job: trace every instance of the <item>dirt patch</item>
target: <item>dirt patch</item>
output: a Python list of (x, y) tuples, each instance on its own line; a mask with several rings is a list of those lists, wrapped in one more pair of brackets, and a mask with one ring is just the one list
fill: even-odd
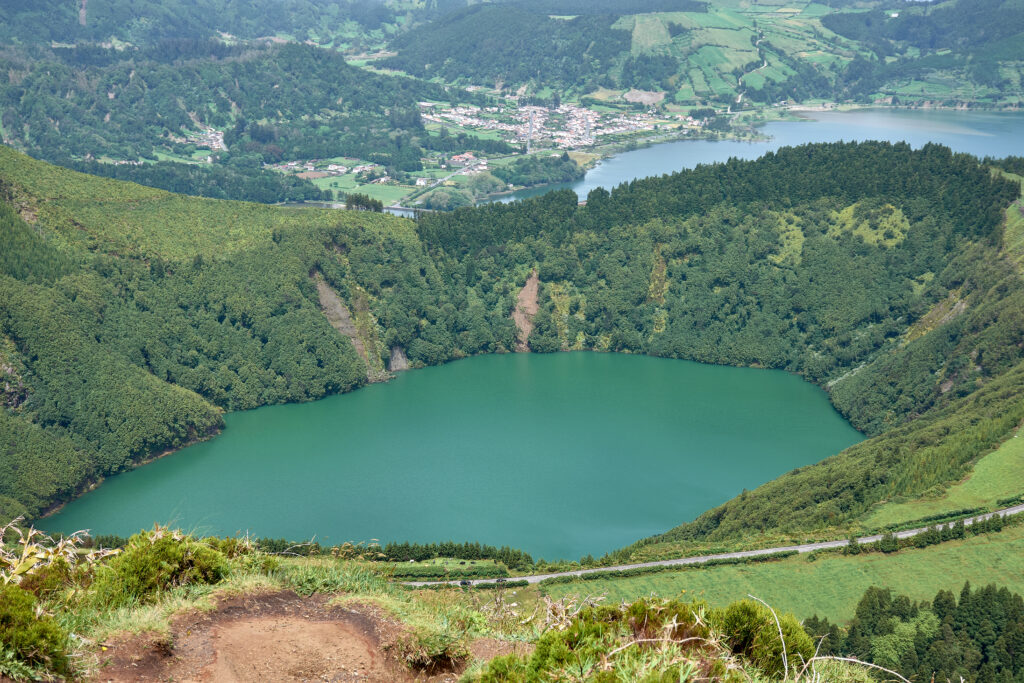
[(518, 295), (516, 306), (512, 314), (512, 318), (518, 329), (518, 335), (516, 347), (516, 351), (523, 352), (529, 351), (528, 340), (533, 328), (533, 318), (538, 310), (538, 300), (539, 278), (535, 269), (530, 274), (524, 286)]
[(337, 331), (350, 339), (356, 351), (366, 364), (369, 376), (371, 370), (371, 365), (365, 348), (349, 309), (337, 294), (325, 281), (318, 272), (315, 278), (321, 308), (330, 323)]
[(905, 333), (903, 343), (906, 344), (949, 322), (966, 311), (968, 307), (967, 301), (961, 298), (961, 289), (959, 288), (950, 292), (946, 298), (933, 306), (931, 310), (914, 323)]
[(530, 643), (504, 641), (492, 638), (478, 638), (470, 643), (468, 648), (473, 659), (484, 661), (488, 661), (496, 657), (512, 654), (529, 655), (534, 651), (534, 645)]
[(645, 105), (652, 105), (662, 101), (665, 96), (664, 92), (643, 91), (635, 89), (631, 89), (622, 96), (625, 100), (632, 103), (641, 103)]
[[(148, 633), (109, 642), (101, 667), (89, 680), (121, 683), (131, 681), (209, 681), (235, 683), (262, 681), (356, 681), (370, 683), (429, 681), (433, 683), (458, 680), (456, 672), (430, 676), (410, 671), (404, 664), (388, 654), (387, 647), (404, 628), (373, 607), (360, 605), (330, 606), (326, 596), (301, 597), (290, 591), (235, 596), (222, 601), (214, 611), (184, 613), (173, 622), (170, 636)], [(500, 646), (481, 647), (481, 653), (500, 650)]]

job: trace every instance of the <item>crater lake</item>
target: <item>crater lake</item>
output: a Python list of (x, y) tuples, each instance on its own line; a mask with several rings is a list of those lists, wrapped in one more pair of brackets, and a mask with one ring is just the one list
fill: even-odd
[(601, 554), (684, 522), (713, 506), (796, 467), (819, 461), (864, 438), (833, 409), (824, 391), (786, 372), (707, 365), (686, 361), (607, 353), (575, 353), (487, 355), (398, 374), (392, 381), (310, 403), (275, 406), (226, 415), (226, 428), (219, 436), (110, 479), (40, 523), (45, 530), (68, 533), (88, 526), (94, 533), (127, 535), (160, 521), (202, 534), (230, 535), (248, 532), (265, 538), (316, 539), (325, 544), (367, 541), (469, 541), (517, 547), (549, 560)]

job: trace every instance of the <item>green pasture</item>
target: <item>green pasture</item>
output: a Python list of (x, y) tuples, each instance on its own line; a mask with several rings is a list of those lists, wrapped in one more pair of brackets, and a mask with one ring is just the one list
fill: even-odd
[(705, 95), (711, 92), (703, 73), (704, 72), (697, 68), (691, 68), (688, 73), (694, 93), (699, 96)]
[(832, 12), (832, 9), (825, 5), (811, 2), (803, 9), (801, 15), (808, 17), (820, 17)]
[(633, 27), (631, 48), (632, 54), (639, 54), (651, 52), (662, 46), (671, 44), (672, 40), (667, 27), (657, 15), (646, 14), (637, 16)]
[(371, 197), (383, 201), (386, 205), (394, 203), (399, 201), (412, 192), (414, 188), (409, 186), (395, 185), (371, 184), (367, 184), (358, 187), (356, 191), (366, 194)]
[(764, 85), (766, 81), (765, 77), (758, 70), (744, 75), (742, 79), (745, 86), (759, 91)]
[(311, 182), (321, 189), (326, 189), (339, 190), (345, 192), (353, 191), (360, 186), (354, 174), (345, 174), (338, 176), (331, 176), (313, 179)]
[[(700, 31), (694, 45), (701, 43), (707, 45), (717, 46), (727, 53), (735, 52), (744, 53), (741, 60), (737, 65), (750, 61), (758, 55), (751, 39), (754, 35), (753, 31), (744, 28), (740, 30), (730, 29), (707, 29)], [(739, 56), (733, 59), (740, 59)]]
[(941, 513), (977, 507), (994, 507), (997, 501), (1024, 493), (1024, 438), (1016, 435), (1007, 441), (998, 449), (980, 460), (968, 478), (950, 487), (943, 495), (933, 498), (925, 498), (903, 503), (891, 503), (882, 505), (863, 521), (867, 528), (884, 527)]
[(502, 132), (495, 130), (466, 127), (447, 122), (443, 124), (439, 124), (432, 122), (427, 122), (424, 127), (431, 132), (437, 132), (444, 128), (448, 130), (449, 134), (455, 135), (462, 133), (482, 139), (497, 140), (503, 139)]
[(816, 614), (843, 622), (852, 618), (857, 602), (869, 586), (884, 586), (917, 600), (932, 599), (939, 589), (959, 590), (966, 580), (976, 586), (994, 583), (1019, 593), (1024, 591), (1024, 527), (1014, 526), (999, 532), (948, 542), (922, 549), (905, 549), (896, 554), (864, 553), (854, 556), (826, 553), (812, 562), (804, 555), (773, 562), (680, 570), (620, 579), (597, 580), (542, 586), (544, 594), (557, 598), (570, 594), (585, 596), (604, 595), (609, 604), (650, 595), (704, 599), (719, 607), (752, 594), (766, 601), (779, 611), (791, 611), (801, 619)]

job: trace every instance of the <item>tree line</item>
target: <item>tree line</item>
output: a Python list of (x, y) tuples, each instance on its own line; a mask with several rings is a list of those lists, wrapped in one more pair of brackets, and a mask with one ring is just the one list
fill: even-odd
[(852, 656), (898, 672), (914, 680), (963, 680), (969, 683), (1010, 683), (1024, 679), (1024, 598), (992, 584), (975, 589), (966, 581), (958, 595), (948, 590), (940, 590), (933, 599), (917, 602), (904, 595), (894, 595), (891, 590), (875, 587), (867, 589), (857, 606), (854, 619), (844, 628), (817, 616), (804, 621), (803, 626), (811, 636), (821, 640), (820, 653)]

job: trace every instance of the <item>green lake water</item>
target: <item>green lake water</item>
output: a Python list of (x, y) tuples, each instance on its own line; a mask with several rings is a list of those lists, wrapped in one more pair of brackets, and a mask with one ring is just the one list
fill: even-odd
[(158, 521), (203, 533), (230, 534), (247, 531), (263, 537), (309, 538), (314, 535), (324, 542), (469, 540), (518, 547), (549, 559), (598, 555), (693, 518), (710, 507), (796, 467), (819, 461), (863, 438), (833, 410), (824, 391), (787, 373), (618, 354), (561, 353), (483, 356), (400, 374), (393, 381), (311, 403), (269, 407), (228, 415), (222, 435), (110, 480), (41, 523), (46, 530), (68, 532), (81, 528), (126, 535)]

